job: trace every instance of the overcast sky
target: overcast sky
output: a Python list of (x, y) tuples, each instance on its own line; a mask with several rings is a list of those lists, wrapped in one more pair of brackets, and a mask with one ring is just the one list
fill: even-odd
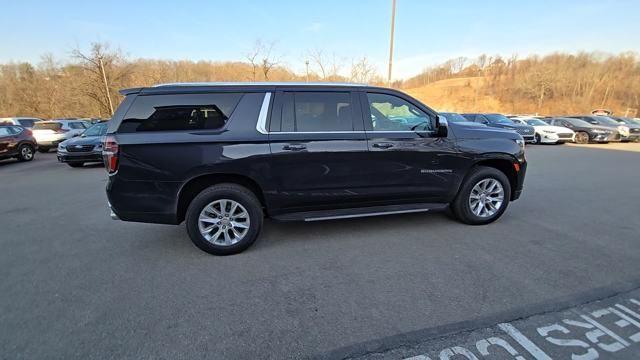
[[(21, 1), (4, 1), (0, 15), (0, 62), (15, 61), (39, 61), (41, 55), (49, 53), (66, 62), (73, 47), (87, 48), (92, 41), (103, 41), (120, 48), (131, 58), (187, 59), (194, 60), (241, 60), (257, 39), (275, 43), (274, 52), (282, 61), (297, 71), (302, 71), (306, 54), (309, 49), (317, 48), (350, 64), (351, 59), (366, 56), (374, 63), (381, 74), (386, 72), (388, 52), (391, 0), (348, 0), (250, 1), (246, 0), (206, 1)], [(397, 0), (394, 78), (401, 78), (417, 74), (425, 67), (458, 56), (474, 57), (482, 53), (523, 56), (534, 53), (544, 54), (556, 51), (574, 52), (583, 50), (615, 53), (623, 51), (640, 51), (640, 0), (479, 1)]]

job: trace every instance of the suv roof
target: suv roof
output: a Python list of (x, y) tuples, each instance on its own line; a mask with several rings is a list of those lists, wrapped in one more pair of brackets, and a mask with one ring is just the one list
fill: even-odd
[(124, 89), (119, 92), (123, 95), (127, 95), (136, 93), (151, 94), (156, 94), (174, 92), (187, 92), (208, 91), (216, 89), (261, 90), (278, 87), (293, 87), (308, 88), (312, 87), (319, 88), (374, 88), (388, 90), (389, 89), (358, 83), (322, 82), (187, 82), (185, 83), (172, 83), (160, 84), (149, 87), (143, 87)]

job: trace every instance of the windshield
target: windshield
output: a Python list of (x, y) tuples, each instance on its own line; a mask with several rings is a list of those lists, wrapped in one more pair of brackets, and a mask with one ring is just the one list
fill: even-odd
[(441, 113), (441, 115), (445, 116), (448, 122), (458, 123), (465, 122), (470, 122), (466, 118), (461, 115), (457, 113)]
[(543, 126), (550, 125), (545, 122), (541, 120), (537, 119), (531, 119), (526, 121), (528, 125), (535, 126)]
[(499, 124), (512, 125), (514, 124), (512, 120), (511, 120), (505, 116), (500, 114), (485, 114), (484, 116), (489, 119), (490, 123), (495, 124)]
[(86, 137), (93, 136), (102, 136), (106, 134), (107, 128), (107, 124), (105, 123), (100, 123), (93, 126), (92, 126), (85, 131), (84, 130), (83, 136), (88, 136)]
[(598, 121), (598, 122), (602, 124), (613, 125), (618, 125), (620, 124), (616, 121), (608, 117), (604, 116), (594, 116)]
[(593, 125), (581, 119), (571, 118), (566, 118), (562, 120), (564, 120), (570, 123), (575, 126), (580, 127), (590, 127)]

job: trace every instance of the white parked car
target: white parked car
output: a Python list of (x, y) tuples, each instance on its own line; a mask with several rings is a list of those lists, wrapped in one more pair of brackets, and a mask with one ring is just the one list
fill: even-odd
[(35, 123), (33, 130), (33, 134), (38, 144), (38, 151), (45, 153), (49, 151), (52, 148), (57, 148), (59, 143), (75, 136), (79, 136), (81, 134), (89, 127), (85, 121), (79, 120), (52, 120), (48, 121), (43, 121)]
[(575, 132), (569, 128), (551, 125), (539, 119), (530, 117), (516, 117), (510, 119), (517, 123), (533, 126), (535, 130), (535, 143), (554, 144), (561, 144), (567, 142), (575, 142)]

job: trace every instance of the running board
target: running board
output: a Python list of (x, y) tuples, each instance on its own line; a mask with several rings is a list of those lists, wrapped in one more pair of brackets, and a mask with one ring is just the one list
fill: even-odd
[(305, 222), (341, 219), (399, 214), (425, 212), (435, 210), (441, 210), (446, 208), (449, 204), (437, 203), (419, 203), (415, 204), (391, 205), (342, 209), (314, 211), (290, 213), (272, 216), (273, 219), (280, 221), (307, 221)]

